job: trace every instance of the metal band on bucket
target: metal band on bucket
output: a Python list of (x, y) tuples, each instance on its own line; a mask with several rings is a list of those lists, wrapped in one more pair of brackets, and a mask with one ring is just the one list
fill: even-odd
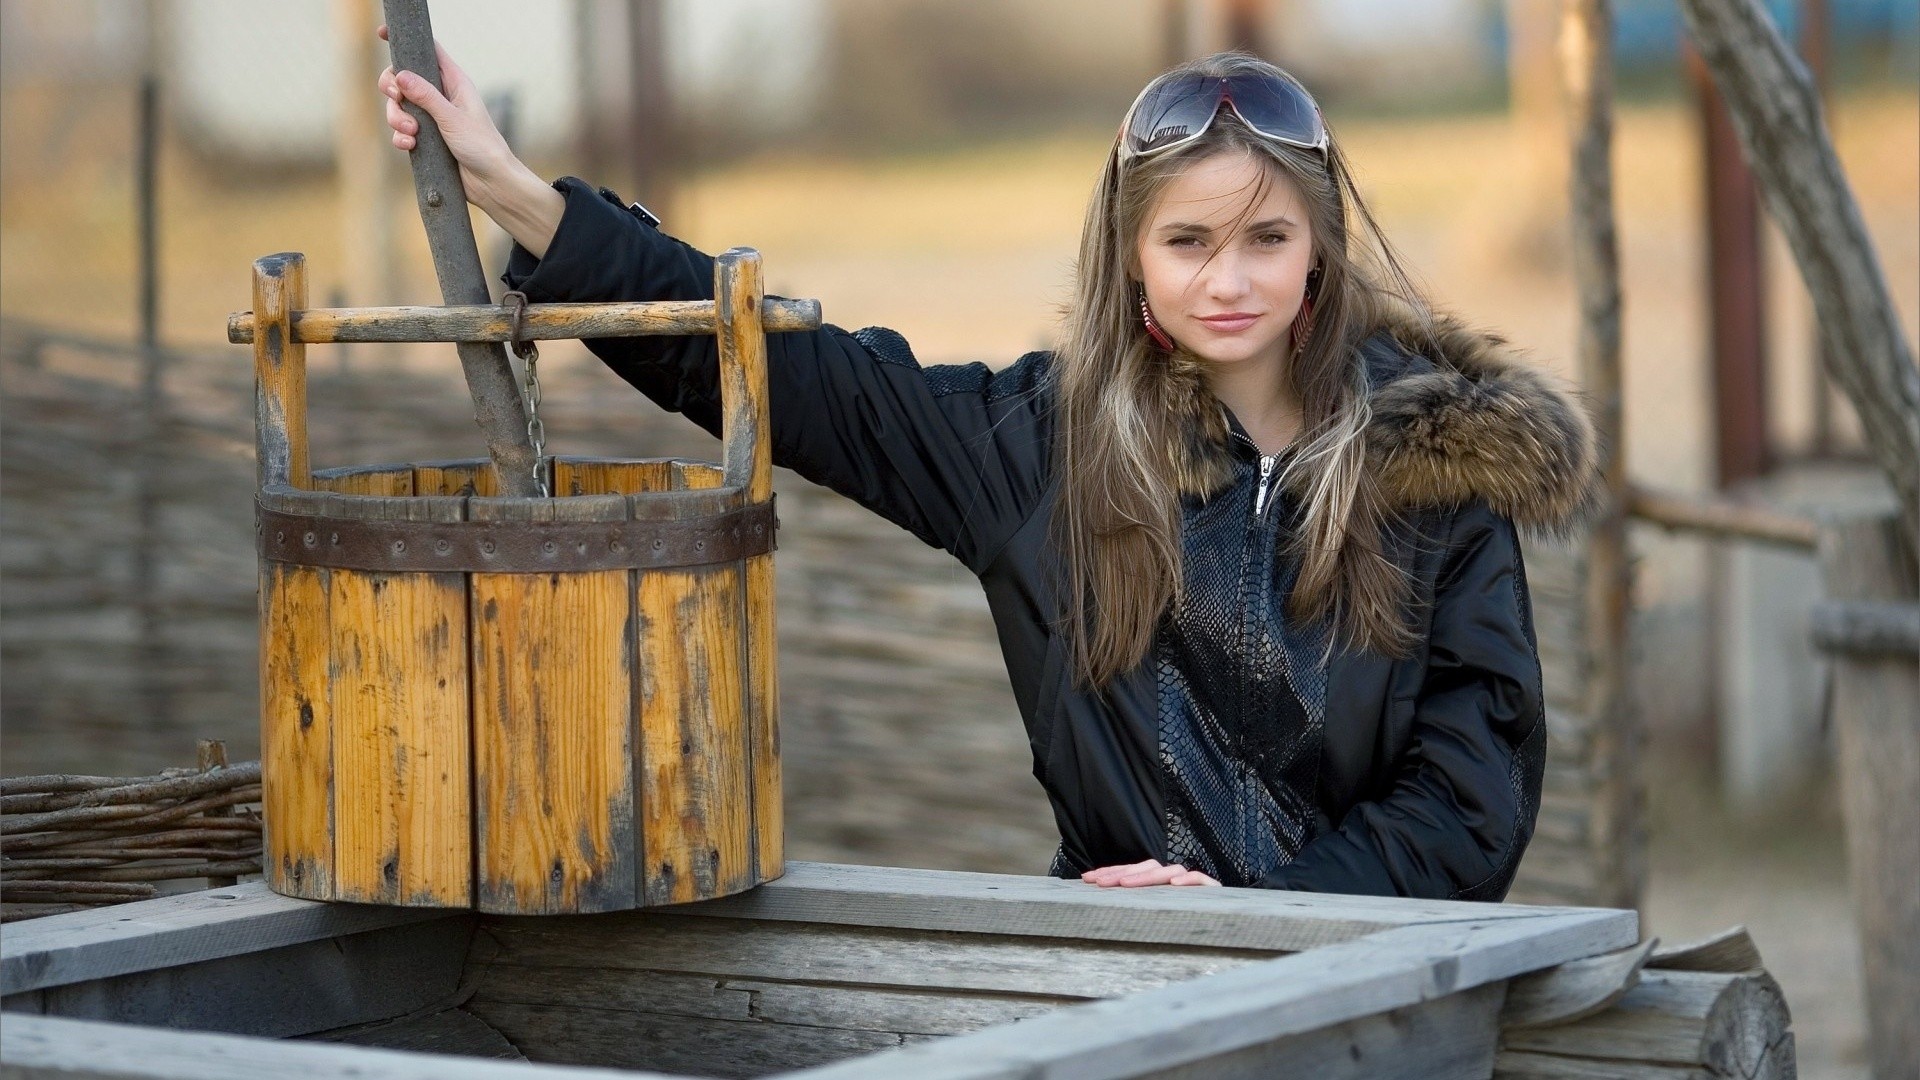
[(259, 555), (268, 561), (318, 567), (398, 572), (530, 573), (685, 567), (736, 561), (774, 551), (775, 517), (772, 501), (687, 520), (591, 522), (435, 522), (351, 519), (285, 512), (268, 508), (256, 501), (256, 529)]

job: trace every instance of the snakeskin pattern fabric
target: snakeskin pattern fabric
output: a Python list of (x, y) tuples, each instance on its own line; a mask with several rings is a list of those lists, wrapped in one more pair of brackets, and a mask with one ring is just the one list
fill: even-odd
[[(1272, 496), (1260, 515), (1253, 513), (1260, 482), (1257, 460), (1249, 453), (1238, 457), (1239, 481), (1204, 504), (1187, 506), (1183, 536), (1186, 583), (1182, 600), (1160, 624), (1154, 651), (1158, 701), (1159, 747), (1165, 793), (1166, 861), (1202, 871), (1230, 886), (1251, 886), (1272, 869), (1290, 862), (1310, 836), (1325, 716), (1326, 670), (1320, 663), (1327, 627), (1295, 625), (1283, 611), (1298, 569), (1283, 548), (1297, 508), (1284, 494)], [(1221, 589), (1223, 577), (1236, 585)]]

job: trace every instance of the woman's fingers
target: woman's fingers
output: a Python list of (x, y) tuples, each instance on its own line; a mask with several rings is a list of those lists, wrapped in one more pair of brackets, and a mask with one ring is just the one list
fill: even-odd
[(1178, 886), (1222, 886), (1221, 882), (1200, 871), (1189, 870), (1184, 873), (1178, 875), (1171, 879), (1168, 884)]
[(1121, 876), (1116, 884), (1122, 887), (1144, 887), (1169, 884), (1174, 878), (1188, 872), (1184, 866), (1176, 865), (1156, 865)]
[(1082, 881), (1106, 887), (1110, 887), (1118, 884), (1121, 878), (1129, 874), (1160, 866), (1157, 860), (1148, 859), (1138, 863), (1097, 868), (1082, 875)]

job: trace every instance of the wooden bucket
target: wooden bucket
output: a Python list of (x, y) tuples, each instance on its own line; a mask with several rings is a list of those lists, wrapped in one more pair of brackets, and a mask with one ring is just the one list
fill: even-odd
[[(722, 257), (709, 319), (720, 339), (726, 412), (726, 466), (675, 460), (550, 459), (551, 498), (496, 498), (492, 465), (484, 460), (373, 465), (310, 472), (306, 454), (304, 343), (319, 340), (397, 340), (400, 309), (363, 309), (391, 317), (384, 332), (347, 312), (305, 312), (303, 259), (281, 255), (257, 261), (251, 331), (257, 372), (263, 794), (266, 880), (275, 891), (305, 898), (527, 914), (596, 912), (699, 900), (739, 892), (781, 875), (783, 858), (772, 554), (773, 520), (758, 255), (739, 248)], [(667, 331), (629, 321), (599, 336)]]

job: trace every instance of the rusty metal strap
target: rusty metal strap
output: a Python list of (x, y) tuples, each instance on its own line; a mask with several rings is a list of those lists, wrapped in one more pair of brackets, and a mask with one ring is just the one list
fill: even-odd
[(684, 567), (729, 562), (774, 551), (775, 517), (771, 501), (701, 518), (676, 521), (563, 522), (431, 522), (359, 520), (287, 513), (256, 505), (257, 539), (259, 554), (266, 560), (300, 565), (376, 571), (529, 573)]

